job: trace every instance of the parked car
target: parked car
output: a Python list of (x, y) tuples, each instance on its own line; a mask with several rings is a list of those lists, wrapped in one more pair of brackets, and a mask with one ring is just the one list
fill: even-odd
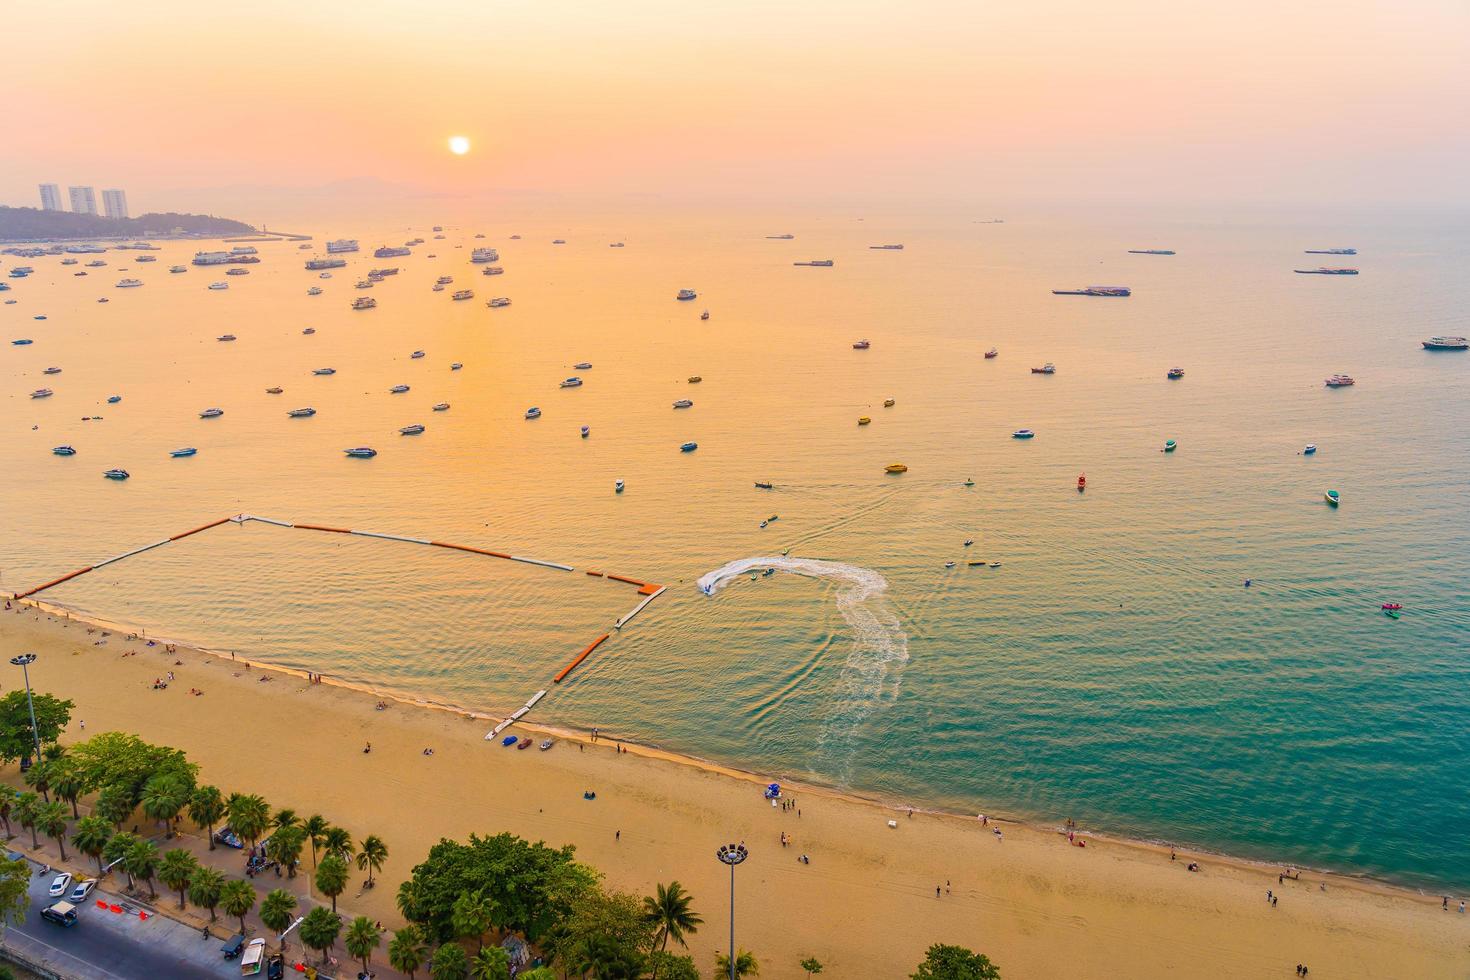
[(75, 925), (77, 921), (77, 914), (75, 906), (65, 901), (58, 901), (40, 912), (42, 918), (64, 927), (70, 927)]
[(63, 872), (54, 878), (48, 890), (48, 894), (52, 897), (60, 897), (64, 895), (72, 885), (73, 876), (69, 873)]
[(268, 980), (283, 980), (284, 974), (284, 962), (283, 957), (279, 954), (273, 954), (268, 962), (267, 971), (267, 976)]
[(71, 903), (78, 904), (85, 901), (95, 887), (97, 883), (96, 879), (86, 879), (77, 883), (73, 888), (68, 898)]
[(236, 933), (222, 948), (223, 957), (227, 960), (232, 960), (239, 956), (242, 949), (245, 943), (245, 937), (243, 933)]
[(236, 849), (244, 849), (244, 842), (230, 827), (226, 826), (215, 833), (214, 838), (216, 842), (225, 846)]

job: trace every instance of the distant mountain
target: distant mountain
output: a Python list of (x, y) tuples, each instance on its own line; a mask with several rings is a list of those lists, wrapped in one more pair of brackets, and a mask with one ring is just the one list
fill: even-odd
[(119, 219), (67, 212), (0, 206), (0, 239), (27, 240), (63, 238), (119, 237), (140, 238), (180, 233), (204, 236), (219, 236), (251, 233), (257, 229), (241, 221), (205, 215), (173, 213), (150, 213), (133, 218)]

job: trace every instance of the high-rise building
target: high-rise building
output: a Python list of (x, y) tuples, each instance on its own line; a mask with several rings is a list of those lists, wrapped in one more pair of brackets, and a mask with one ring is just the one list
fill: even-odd
[(104, 214), (110, 218), (129, 218), (125, 192), (121, 189), (104, 189), (103, 194)]
[(81, 213), (94, 215), (98, 213), (94, 188), (87, 186), (70, 186), (68, 189), (70, 201), (70, 210), (74, 213)]
[(59, 187), (56, 183), (44, 183), (39, 185), (42, 211), (61, 211), (62, 209)]

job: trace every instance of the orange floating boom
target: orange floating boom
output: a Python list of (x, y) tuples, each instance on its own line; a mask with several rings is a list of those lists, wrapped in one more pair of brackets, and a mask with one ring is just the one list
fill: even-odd
[(23, 593), (14, 594), (12, 598), (19, 600), (49, 589), (93, 570), (95, 566), (88, 566), (48, 582)]
[(325, 532), (342, 533), (346, 534), (351, 533), (349, 529), (302, 523), (298, 523), (293, 526), (300, 529), (305, 529), (321, 531)]
[(429, 544), (440, 547), (505, 559), (511, 559), (510, 555), (479, 548), (438, 541), (430, 541)]
[(229, 522), (234, 518), (227, 517), (172, 536), (167, 540), (175, 541)]
[(646, 595), (650, 596), (655, 594), (663, 587), (654, 583), (643, 583), (638, 591), (640, 595)]
[(587, 658), (596, 648), (609, 638), (610, 634), (605, 634), (592, 643), (554, 677), (554, 683), (559, 683)]
[(636, 586), (642, 587), (646, 584), (641, 581), (617, 575), (607, 574), (606, 578), (628, 584), (632, 584)]

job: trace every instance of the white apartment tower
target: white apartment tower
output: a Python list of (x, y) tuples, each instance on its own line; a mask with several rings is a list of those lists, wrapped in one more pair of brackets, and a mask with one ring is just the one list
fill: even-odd
[(70, 210), (74, 213), (81, 213), (94, 215), (98, 213), (94, 188), (87, 186), (70, 186), (68, 189), (70, 201)]
[(39, 189), (41, 201), (41, 207), (43, 211), (61, 211), (62, 209), (59, 186), (54, 183), (44, 183), (39, 185)]
[(105, 215), (110, 218), (129, 218), (125, 192), (121, 189), (104, 189), (103, 194), (103, 203)]

